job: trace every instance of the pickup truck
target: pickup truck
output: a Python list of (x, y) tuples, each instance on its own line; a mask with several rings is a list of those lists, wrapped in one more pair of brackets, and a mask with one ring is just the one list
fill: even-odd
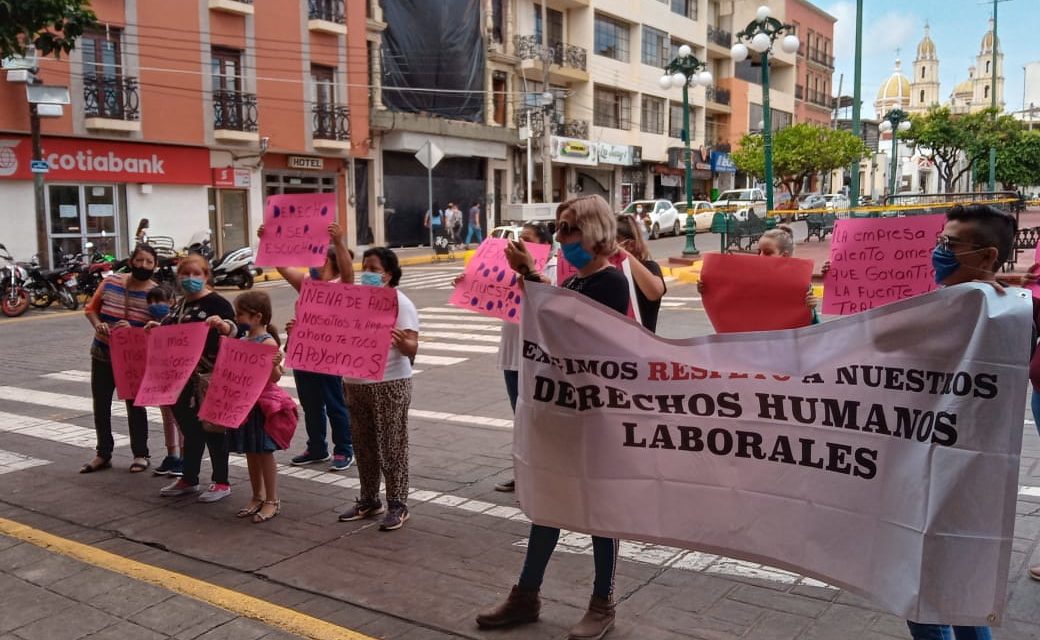
[(760, 189), (754, 188), (729, 190), (722, 192), (712, 205), (716, 210), (732, 213), (737, 219), (742, 221), (747, 219), (747, 214), (750, 210), (763, 219), (767, 215), (767, 210), (764, 192)]

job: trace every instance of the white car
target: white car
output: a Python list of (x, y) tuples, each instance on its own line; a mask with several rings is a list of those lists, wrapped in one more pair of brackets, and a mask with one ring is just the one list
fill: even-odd
[[(685, 218), (688, 208), (692, 208), (696, 231), (700, 232), (709, 231), (716, 212), (711, 202), (707, 201), (693, 201), (688, 203), (684, 201), (673, 203), (681, 218)], [(685, 233), (685, 219), (682, 224)]]
[(515, 225), (502, 225), (494, 228), (489, 235), (489, 237), (496, 238), (504, 238), (513, 241), (519, 240), (523, 227)]
[(663, 233), (668, 233), (679, 236), (682, 231), (682, 223), (678, 212), (671, 202), (663, 199), (656, 200), (641, 200), (630, 203), (621, 213), (635, 215), (639, 221), (648, 229), (650, 239), (657, 239)]
[(739, 189), (723, 191), (712, 204), (716, 209), (723, 209), (733, 214), (737, 220), (746, 220), (748, 212), (752, 211), (758, 216), (764, 218), (767, 213), (765, 195), (761, 189), (753, 188)]
[(844, 194), (836, 193), (824, 195), (825, 205), (827, 209), (832, 211), (846, 209), (849, 207), (849, 199)]

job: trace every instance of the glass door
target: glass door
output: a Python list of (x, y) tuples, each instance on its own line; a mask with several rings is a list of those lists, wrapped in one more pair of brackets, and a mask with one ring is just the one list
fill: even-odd
[(209, 189), (210, 224), (213, 234), (214, 250), (219, 258), (229, 252), (251, 245), (248, 221), (248, 192), (244, 190), (222, 189)]
[(49, 245), (48, 249), (52, 265), (64, 253), (74, 254), (80, 252), (90, 255), (84, 246), (89, 240), (100, 253), (119, 257), (121, 231), (117, 212), (119, 211), (117, 189), (112, 185), (53, 185), (48, 185)]

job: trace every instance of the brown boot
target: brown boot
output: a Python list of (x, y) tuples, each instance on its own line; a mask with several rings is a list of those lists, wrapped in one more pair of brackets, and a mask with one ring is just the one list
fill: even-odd
[(613, 627), (615, 615), (614, 606), (611, 601), (594, 595), (590, 598), (589, 608), (580, 622), (570, 630), (568, 638), (572, 640), (598, 640), (604, 637)]
[(506, 627), (535, 622), (539, 619), (540, 607), (539, 590), (529, 591), (523, 590), (518, 586), (514, 586), (506, 600), (501, 604), (492, 610), (479, 614), (476, 619), (477, 624), (483, 628), (491, 628)]

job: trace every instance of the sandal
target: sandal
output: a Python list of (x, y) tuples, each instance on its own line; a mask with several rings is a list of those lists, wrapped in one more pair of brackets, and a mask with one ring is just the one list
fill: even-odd
[(265, 515), (259, 509), (253, 516), (252, 522), (255, 524), (263, 523), (272, 519), (280, 513), (280, 500), (271, 501), (265, 500), (261, 503), (264, 505), (275, 505), (275, 511), (269, 515)]
[(111, 463), (109, 459), (105, 459), (100, 463), (95, 465), (93, 461), (84, 464), (78, 472), (82, 474), (90, 473), (111, 468)]
[(261, 497), (253, 496), (249, 504), (238, 511), (235, 517), (244, 518), (252, 516), (258, 513), (264, 504), (264, 499)]
[(139, 473), (144, 471), (148, 469), (150, 465), (150, 460), (147, 458), (135, 458), (132, 464), (130, 465), (129, 470), (130, 473)]

